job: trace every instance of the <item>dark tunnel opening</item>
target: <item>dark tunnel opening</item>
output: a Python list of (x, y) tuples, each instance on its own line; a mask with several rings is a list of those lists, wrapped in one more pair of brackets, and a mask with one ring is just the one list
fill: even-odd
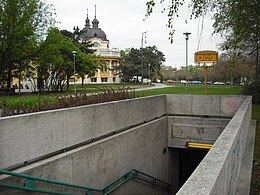
[(201, 149), (179, 149), (179, 189), (184, 184), (196, 168), (202, 160), (206, 155), (209, 150)]

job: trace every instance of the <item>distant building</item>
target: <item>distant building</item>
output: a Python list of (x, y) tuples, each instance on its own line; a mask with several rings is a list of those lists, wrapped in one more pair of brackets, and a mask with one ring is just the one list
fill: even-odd
[[(95, 73), (95, 75), (90, 77), (86, 76), (85, 80), (84, 78), (84, 83), (120, 83), (120, 78), (118, 74), (117, 68), (119, 65), (121, 59), (119, 50), (116, 48), (109, 48), (109, 41), (106, 36), (105, 32), (100, 28), (99, 27), (99, 22), (96, 17), (96, 6), (95, 9), (95, 16), (92, 22), (92, 27), (91, 29), (90, 22), (90, 21), (87, 14), (87, 17), (85, 25), (85, 26), (82, 30), (77, 38), (79, 42), (88, 41), (89, 41), (94, 44), (92, 49), (96, 50), (95, 51), (95, 55), (99, 56), (99, 68)], [(82, 81), (78, 81), (76, 82), (80, 82)]]
[[(99, 67), (95, 72), (94, 76), (90, 76), (86, 75), (84, 81), (85, 85), (87, 83), (120, 83), (121, 81), (119, 76), (117, 67), (119, 66), (121, 58), (120, 54), (119, 49), (115, 48), (109, 48), (109, 41), (106, 36), (105, 32), (100, 28), (98, 27), (99, 23), (96, 17), (96, 9), (95, 11), (95, 16), (92, 22), (92, 28), (91, 28), (89, 19), (87, 14), (87, 17), (85, 27), (84, 27), (77, 38), (79, 42), (88, 41), (94, 44), (92, 49), (95, 49), (95, 53), (98, 57), (98, 61)], [(31, 64), (33, 70), (27, 71), (22, 71), (21, 78), (20, 83), (17, 76), (14, 76), (12, 82), (12, 88), (14, 88), (16, 93), (18, 93), (20, 85), (20, 92), (34, 92), (38, 91), (37, 86), (37, 68), (35, 68), (36, 64)], [(81, 84), (82, 79), (78, 77), (76, 80), (76, 84)], [(70, 80), (70, 84), (74, 84), (74, 76)]]

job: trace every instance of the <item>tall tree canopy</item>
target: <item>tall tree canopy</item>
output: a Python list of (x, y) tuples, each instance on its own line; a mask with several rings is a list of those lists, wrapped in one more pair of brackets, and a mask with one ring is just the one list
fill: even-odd
[(16, 64), (20, 65), (26, 60), (34, 57), (37, 52), (38, 43), (40, 42), (49, 26), (51, 26), (54, 22), (53, 16), (52, 9), (49, 5), (46, 5), (44, 1), (40, 0), (1, 0), (0, 3), (0, 84), (6, 82), (9, 89), (11, 88), (12, 71), (14, 70), (14, 65)]
[(128, 49), (125, 51), (121, 51), (121, 55), (123, 59), (123, 60), (120, 66), (121, 71), (124, 79), (128, 79), (133, 77), (134, 76), (141, 76), (142, 74), (142, 68), (144, 77), (151, 77), (149, 78), (161, 77), (160, 71), (161, 69), (162, 64), (165, 60), (164, 54), (160, 51), (158, 50), (156, 46), (150, 46), (148, 47), (138, 49), (134, 48)]
[[(216, 33), (220, 33), (225, 40), (221, 48), (225, 50), (230, 50), (233, 52), (241, 52), (248, 55), (248, 58), (254, 58), (256, 66), (256, 76), (259, 77), (260, 75), (259, 59), (260, 31), (260, 16), (259, 12), (260, 8), (260, 0), (214, 0), (210, 1), (206, 0), (191, 0), (189, 6), (192, 10), (191, 14), (191, 18), (195, 16), (195, 18), (210, 12), (214, 21), (213, 27), (214, 27)], [(178, 11), (180, 7), (185, 4), (185, 0), (175, 0), (169, 1), (161, 0), (157, 3), (165, 5), (162, 7), (167, 7), (167, 9), (162, 8), (164, 12), (168, 15), (168, 26), (171, 30), (170, 33), (170, 38), (172, 42), (172, 37), (174, 33), (174, 17), (178, 17)], [(147, 6), (147, 17), (153, 12), (153, 9), (156, 4), (156, 0), (147, 0), (146, 4)]]
[(67, 91), (69, 87), (69, 81), (70, 77), (74, 74), (74, 64), (72, 51), (76, 51), (75, 66), (75, 72), (83, 78), (87, 74), (89, 74), (92, 70), (96, 68), (93, 58), (90, 54), (86, 54), (82, 52), (75, 44), (66, 37), (64, 37), (62, 33), (56, 28), (50, 28), (46, 40), (42, 43), (40, 47), (40, 51), (38, 61), (38, 69), (39, 89), (42, 90), (46, 88), (53, 91), (63, 90), (63, 86), (67, 83)]

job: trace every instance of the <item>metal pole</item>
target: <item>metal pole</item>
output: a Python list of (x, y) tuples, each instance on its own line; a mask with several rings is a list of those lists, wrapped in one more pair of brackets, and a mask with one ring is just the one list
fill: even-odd
[(144, 35), (148, 32), (146, 31), (142, 33), (141, 44), (141, 48), (142, 62), (142, 71), (141, 75), (142, 73), (141, 78), (141, 83), (143, 86), (143, 78), (144, 72), (143, 74), (144, 70), (144, 61), (143, 56), (144, 58), (143, 53), (143, 43)]
[(152, 82), (151, 78), (151, 66), (149, 62), (148, 67), (149, 67), (148, 70), (148, 78), (149, 80), (148, 81), (151, 86), (151, 82), (149, 82), (150, 79)]
[(188, 94), (188, 38), (186, 38), (186, 94)]
[(76, 96), (76, 76), (75, 73), (76, 75), (75, 65), (75, 61), (76, 51), (73, 51), (72, 54), (73, 54), (74, 66), (74, 93)]
[(188, 94), (188, 41), (189, 37), (188, 36), (192, 33), (186, 32), (182, 34), (186, 35), (185, 36), (186, 42), (186, 94)]
[(205, 74), (205, 95), (208, 95), (208, 67), (204, 62)]
[(256, 79), (257, 81), (260, 77), (259, 72), (260, 74), (259, 60), (259, 41), (257, 41), (256, 56)]

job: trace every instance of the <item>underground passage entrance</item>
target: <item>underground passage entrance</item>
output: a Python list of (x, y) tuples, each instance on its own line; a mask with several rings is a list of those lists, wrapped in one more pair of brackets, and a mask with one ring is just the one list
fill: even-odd
[(182, 186), (190, 176), (206, 155), (209, 150), (207, 149), (178, 149), (179, 151), (179, 188), (183, 187)]

